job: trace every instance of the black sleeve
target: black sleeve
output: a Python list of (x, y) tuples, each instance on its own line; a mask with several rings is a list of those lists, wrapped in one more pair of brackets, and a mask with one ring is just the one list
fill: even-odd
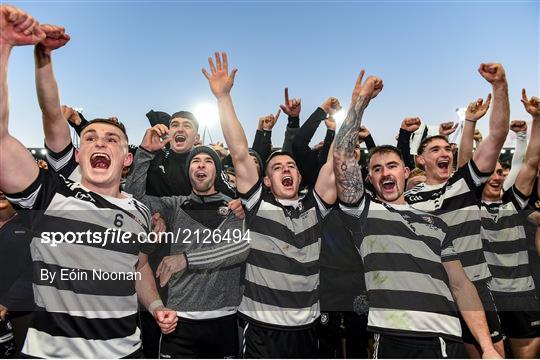
[(72, 143), (69, 143), (67, 147), (61, 151), (57, 153), (48, 148), (45, 143), (45, 147), (47, 152), (46, 159), (50, 169), (66, 178), (70, 178), (70, 177), (78, 167), (78, 164), (75, 159), (75, 148)]
[(272, 131), (257, 130), (253, 143), (252, 147), (260, 156), (263, 163), (263, 169), (265, 166), (266, 162), (272, 151), (272, 146), (271, 139)]
[(328, 155), (330, 148), (335, 136), (335, 131), (333, 130), (327, 129), (327, 131), (325, 137), (323, 146), (321, 150), (318, 155), (319, 169), (326, 163)]
[(10, 194), (5, 194), (9, 201), (13, 204), (16, 209), (26, 209), (39, 210), (46, 209), (57, 192), (61, 192), (63, 188), (67, 188), (66, 180), (51, 170), (40, 169), (38, 176), (31, 185), (21, 192)]
[(80, 136), (82, 129), (88, 122), (83, 115), (79, 112), (78, 112), (81, 122), (79, 125), (76, 125), (68, 121), (68, 123), (71, 127), (75, 129), (76, 133)]
[(365, 139), (364, 141), (366, 146), (367, 150), (371, 150), (371, 149), (376, 147), (376, 145), (372, 136), (371, 133)]
[(414, 159), (410, 152), (410, 141), (411, 133), (403, 129), (400, 129), (397, 145), (398, 148), (402, 153), (405, 165), (411, 170), (415, 168), (415, 164)]
[(297, 133), (292, 142), (292, 152), (296, 160), (302, 160), (297, 162), (298, 168), (303, 178), (303, 182), (310, 187), (314, 186), (320, 169), (319, 160), (316, 151), (310, 148), (309, 144), (311, 140), (322, 120), (326, 119), (326, 112), (320, 108), (317, 108), (311, 116), (304, 123)]

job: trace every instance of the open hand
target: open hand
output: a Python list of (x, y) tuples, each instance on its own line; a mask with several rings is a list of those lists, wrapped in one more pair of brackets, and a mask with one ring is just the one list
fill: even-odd
[(468, 106), (466, 110), (465, 120), (475, 122), (484, 116), (489, 108), (491, 100), (491, 94), (488, 94), (485, 104), (482, 98), (480, 98), (475, 102), (471, 102)]
[(222, 52), (220, 57), (219, 52), (215, 52), (216, 65), (215, 66), (212, 57), (208, 58), (210, 69), (210, 74), (207, 70), (203, 68), (202, 71), (204, 75), (208, 80), (212, 93), (218, 98), (229, 95), (233, 85), (235, 76), (237, 72), (237, 69), (233, 69), (229, 75), (228, 68), (228, 60), (226, 52)]

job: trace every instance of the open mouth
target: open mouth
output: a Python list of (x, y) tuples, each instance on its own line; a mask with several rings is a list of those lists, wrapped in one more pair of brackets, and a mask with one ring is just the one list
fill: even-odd
[(108, 154), (102, 153), (95, 153), (91, 156), (90, 160), (91, 168), (108, 169), (111, 163), (111, 160)]
[(282, 185), (286, 187), (292, 187), (293, 185), (293, 181), (292, 176), (284, 176), (282, 179)]
[(386, 191), (393, 191), (396, 185), (395, 181), (388, 179), (389, 180), (384, 180), (381, 184), (383, 190)]
[(208, 177), (206, 173), (202, 172), (197, 172), (195, 175), (195, 176), (197, 180), (201, 180), (201, 181), (207, 178)]
[(498, 190), (502, 185), (502, 183), (500, 182), (489, 182), (488, 185), (496, 190)]
[(450, 165), (450, 160), (448, 159), (442, 159), (437, 162), (437, 166), (441, 169), (446, 170), (448, 170)]
[(182, 143), (186, 141), (186, 136), (181, 134), (178, 134), (174, 137), (175, 143)]

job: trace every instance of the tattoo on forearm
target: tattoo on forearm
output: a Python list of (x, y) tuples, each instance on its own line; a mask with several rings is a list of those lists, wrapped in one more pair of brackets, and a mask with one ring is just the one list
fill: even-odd
[(363, 196), (364, 190), (361, 168), (357, 160), (354, 155), (354, 151), (358, 140), (358, 132), (360, 129), (363, 113), (368, 104), (370, 99), (365, 97), (360, 96), (353, 107), (352, 105), (336, 137), (334, 153), (334, 169), (339, 199), (346, 203), (355, 203)]

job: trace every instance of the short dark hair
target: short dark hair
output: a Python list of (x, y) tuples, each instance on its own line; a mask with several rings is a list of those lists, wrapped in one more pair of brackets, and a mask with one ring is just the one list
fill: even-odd
[(194, 114), (188, 111), (179, 111), (174, 113), (173, 113), (170, 118), (170, 122), (175, 119), (178, 118), (183, 118), (191, 120), (194, 124), (197, 130), (198, 130), (199, 126), (199, 123)]
[(124, 135), (126, 139), (126, 142), (129, 143), (129, 141), (125, 126), (120, 122), (117, 120), (109, 118), (97, 118), (90, 121), (83, 125), (81, 129), (80, 134), (82, 134), (85, 129), (89, 126), (96, 123), (102, 123), (111, 125), (121, 130)]
[(370, 150), (367, 156), (366, 163), (368, 167), (371, 159), (374, 155), (381, 154), (393, 153), (397, 155), (399, 155), (398, 156), (402, 162), (404, 162), (402, 153), (401, 153), (400, 149), (394, 146), (390, 145), (380, 145), (382, 146), (377, 146), (371, 149)]
[(296, 165), (296, 161), (292, 153), (288, 152), (289, 151), (278, 150), (271, 153), (266, 162), (265, 169), (265, 175), (268, 175), (268, 166), (270, 162), (274, 157), (281, 156), (289, 156), (295, 163)]
[(435, 136), (426, 137), (420, 144), (418, 148), (417, 154), (420, 155), (424, 152), (428, 144), (433, 141), (438, 139), (443, 140), (449, 144), (447, 137), (442, 135), (433, 135)]

